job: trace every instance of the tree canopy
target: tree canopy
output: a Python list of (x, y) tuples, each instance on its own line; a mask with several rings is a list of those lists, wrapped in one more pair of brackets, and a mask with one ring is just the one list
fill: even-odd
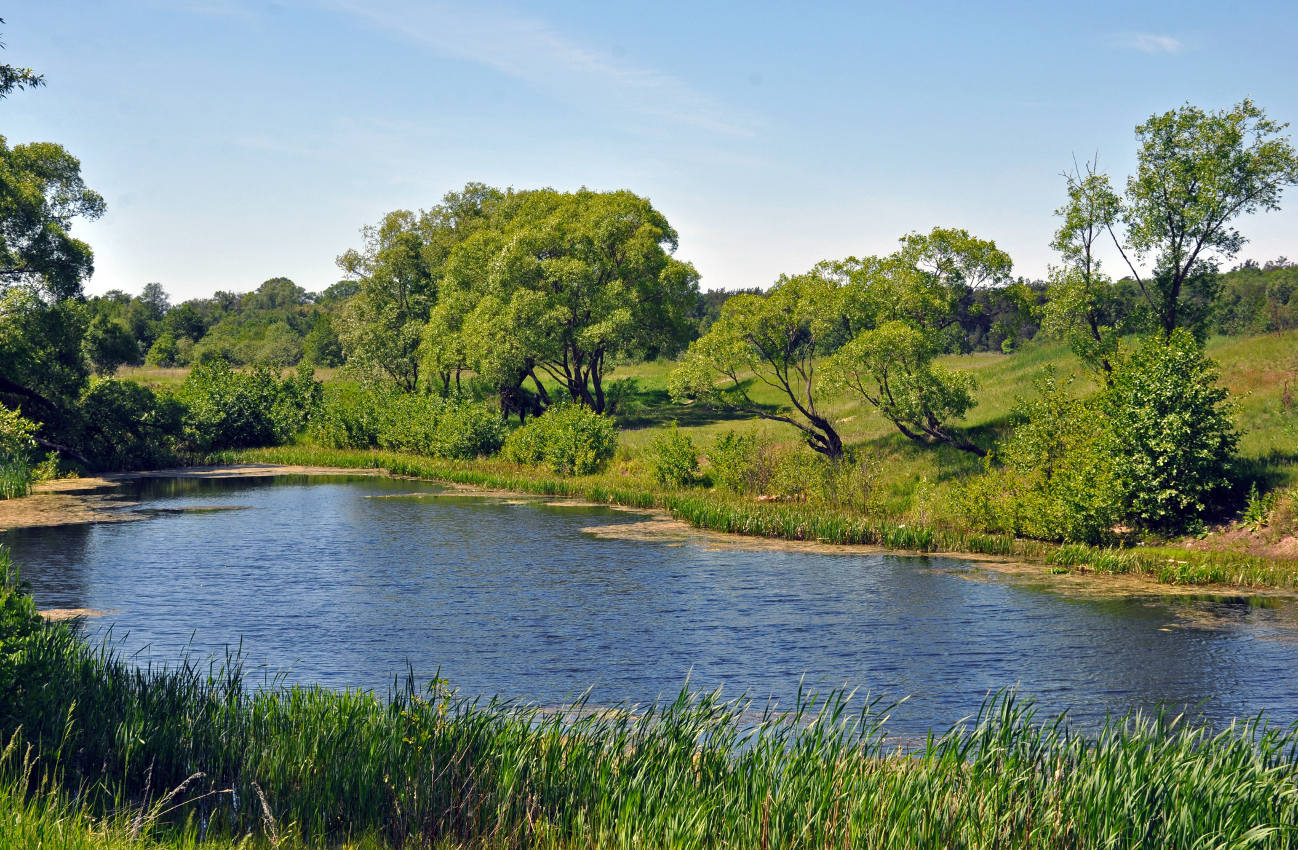
[(486, 225), (452, 251), (424, 350), (443, 370), (463, 362), (509, 393), (531, 377), (543, 404), (550, 402), (540, 375), (557, 380), (572, 399), (602, 413), (607, 407), (603, 381), (616, 355), (647, 357), (674, 352), (688, 340), (690, 316), (697, 302), (697, 274), (692, 266), (673, 257), (677, 236), (664, 217), (647, 200), (627, 191), (562, 193), (548, 189), (511, 194)]

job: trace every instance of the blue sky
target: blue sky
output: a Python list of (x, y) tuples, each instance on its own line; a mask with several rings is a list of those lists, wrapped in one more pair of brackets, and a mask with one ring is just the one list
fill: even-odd
[[(3, 61), (44, 72), (48, 87), (0, 100), (1, 130), (10, 142), (56, 140), (81, 159), (84, 178), (108, 200), (106, 217), (74, 228), (97, 252), (90, 293), (160, 281), (176, 301), (222, 289), (245, 291), (278, 274), (316, 291), (339, 279), (333, 257), (360, 243), (359, 228), (393, 209), (428, 207), (469, 180), (514, 187), (627, 188), (650, 198), (680, 232), (679, 256), (697, 264), (705, 289), (768, 285), (779, 273), (803, 271), (820, 259), (890, 251), (901, 234), (940, 225), (965, 227), (1010, 251), (1020, 275), (1044, 276), (1065, 167), (1095, 154), (1120, 183), (1135, 161), (1134, 125), (1185, 102), (1218, 109), (1251, 95), (1274, 119), (1298, 123), (1298, 17), (1291, 4), (1097, 3), (1050, 9), (1044, 4), (773, 4), (445, 3), (410, 0), (41, 0), (5, 9)], [(1284, 211), (1244, 221), (1245, 258), (1298, 257), (1298, 192), (1289, 193)]]

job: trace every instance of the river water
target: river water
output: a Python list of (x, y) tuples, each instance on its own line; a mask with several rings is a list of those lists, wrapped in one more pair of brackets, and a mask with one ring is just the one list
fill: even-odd
[(432, 485), (381, 477), (145, 480), (124, 491), (151, 517), (139, 521), (21, 530), (1, 534), (42, 607), (93, 608), (110, 612), (85, 622), (95, 640), (109, 639), (140, 664), (174, 663), (183, 653), (221, 658), (240, 647), (249, 678), (386, 690), (396, 676), (443, 677), (466, 694), (499, 695), (547, 705), (562, 704), (590, 687), (593, 703), (649, 702), (689, 687), (790, 703), (801, 683), (820, 692), (842, 686), (908, 700), (896, 709), (888, 728), (904, 734), (944, 728), (976, 710), (989, 691), (1015, 686), (1049, 717), (1067, 708), (1074, 723), (1093, 726), (1106, 715), (1162, 703), (1212, 723), (1263, 712), (1274, 722), (1298, 721), (1298, 614), (1294, 603), (1239, 597), (1076, 598), (950, 558), (727, 547), (704, 540), (653, 541), (596, 537), (583, 528), (643, 521), (643, 516), (609, 509), (450, 494)]

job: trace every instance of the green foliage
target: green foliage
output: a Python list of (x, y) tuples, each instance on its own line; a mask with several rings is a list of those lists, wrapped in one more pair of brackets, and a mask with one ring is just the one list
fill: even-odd
[(105, 210), (104, 200), (99, 194), (87, 188), (82, 180), (79, 161), (58, 144), (38, 142), (10, 147), (0, 135), (0, 251), (0, 292), (16, 284), (49, 295), (53, 301), (74, 298), (81, 293), (81, 282), (93, 271), (93, 253), (87, 244), (70, 235), (73, 218), (98, 219)]
[(320, 411), (311, 421), (308, 436), (312, 443), (329, 448), (366, 448), (377, 446), (382, 413), (377, 394), (363, 386), (351, 383), (331, 383), (325, 385)]
[(984, 474), (969, 479), (956, 490), (956, 506), (972, 525), (990, 531), (1047, 540), (1099, 543), (1113, 540), (1113, 528), (1122, 517), (1121, 490), (1113, 465), (1108, 436), (1094, 400), (1078, 399), (1071, 390), (1071, 381), (1060, 381), (1051, 367), (1036, 378), (1036, 397), (1021, 401), (1015, 412), (1016, 427), (1009, 437), (999, 443), (993, 457), (986, 460)]
[[(697, 402), (724, 409), (736, 410), (791, 425), (801, 431), (810, 447), (832, 458), (843, 454), (843, 442), (829, 417), (822, 412), (823, 400), (817, 384), (816, 361), (842, 342), (843, 313), (841, 288), (824, 267), (807, 274), (780, 278), (767, 295), (740, 294), (725, 301), (720, 317), (705, 335), (694, 341), (669, 379), (669, 391), (676, 402)], [(753, 399), (748, 389), (754, 380), (778, 391), (788, 406), (776, 413)]]
[(86, 356), (98, 375), (111, 375), (120, 365), (136, 365), (140, 360), (140, 350), (135, 338), (125, 326), (118, 322), (97, 315), (90, 323), (82, 342)]
[(1272, 492), (1264, 494), (1259, 493), (1256, 482), (1252, 481), (1241, 521), (1243, 525), (1256, 533), (1269, 524), (1269, 519), (1281, 496), (1280, 492)]
[(181, 402), (169, 395), (158, 394), (139, 383), (100, 378), (92, 382), (83, 393), (78, 407), (85, 421), (81, 452), (99, 469), (116, 470), (155, 468), (177, 463), (186, 410)]
[(12, 287), (0, 294), (0, 401), (11, 407), (22, 406), (29, 416), (54, 434), (67, 435), (75, 425), (75, 403), (89, 376), (81, 343), (87, 322), (85, 307), (72, 299), (50, 303), (26, 287)]
[[(18, 569), (13, 563), (7, 547), (0, 546), (0, 693), (6, 694), (6, 703), (20, 692), (19, 671), (23, 669), (22, 656), (26, 643), (42, 628), (43, 622), (31, 597), (29, 585), (21, 581)], [(0, 723), (7, 729), (13, 718), (6, 716), (11, 709), (0, 705)]]
[(21, 416), (20, 411), (0, 405), (0, 499), (18, 498), (28, 494), (34, 475), (33, 464), (36, 448), (35, 436), (37, 424)]
[(487, 404), (466, 400), (451, 400), (444, 403), (437, 419), (434, 435), (435, 439), (432, 455), (453, 459), (468, 459), (493, 455), (500, 450), (504, 442), (506, 427), (502, 415)]
[(998, 465), (961, 486), (957, 500), (961, 510), (980, 528), (1041, 539), (1095, 543), (1111, 540), (1119, 524), (1162, 533), (1176, 533), (1194, 527), (1229, 483), (1230, 464), (1238, 441), (1226, 390), (1216, 385), (1216, 370), (1187, 331), (1177, 329), (1166, 343), (1159, 335), (1137, 341), (1132, 350), (1114, 360), (1110, 384), (1094, 399), (1076, 399), (1050, 370), (1038, 380), (1038, 398), (1020, 405), (1016, 430), (997, 447)]
[(471, 182), (460, 193), (446, 193), (441, 204), (418, 214), (404, 209), (387, 214), (378, 225), (363, 228), (364, 249), (346, 251), (337, 259), (340, 267), (357, 286), (357, 293), (343, 304), (334, 326), (349, 368), (361, 377), (381, 377), (408, 392), (420, 389), (424, 357), (421, 346), (431, 310), (437, 304), (448, 257), (454, 247), (482, 228), (504, 195), (499, 190)]
[(447, 399), (420, 393), (404, 393), (391, 388), (345, 384), (329, 386), (318, 414), (311, 423), (309, 435), (313, 442), (330, 448), (380, 448), (429, 456), (462, 459), (492, 455), (500, 449), (505, 437), (505, 425), (500, 413), (485, 404), (465, 399)]
[[(697, 271), (669, 254), (676, 248), (677, 234), (650, 202), (627, 191), (560, 193), (549, 189), (514, 193), (497, 206), (488, 224), (455, 248), (448, 259), (438, 305), (425, 338), (425, 351), (443, 372), (468, 366), (507, 393), (541, 372), (558, 381), (571, 400), (604, 414), (608, 403), (603, 383), (612, 359), (620, 355), (647, 357), (674, 353), (690, 337), (689, 313), (697, 302)], [(550, 403), (543, 388), (537, 387), (544, 403)]]
[(321, 384), (315, 381), (310, 367), (302, 367), (292, 378), (282, 381), (266, 366), (238, 372), (223, 360), (217, 359), (195, 365), (178, 395), (185, 407), (185, 437), (198, 452), (208, 452), (222, 449), (282, 444), (299, 434), (319, 408), (322, 392)]
[(755, 462), (764, 448), (753, 434), (741, 434), (731, 430), (718, 435), (707, 455), (711, 465), (710, 475), (715, 485), (725, 490), (738, 493), (763, 492), (767, 482), (755, 476)]
[(949, 445), (979, 455), (985, 452), (952, 427), (973, 405), (974, 379), (968, 374), (946, 369), (934, 361), (938, 355), (959, 348), (960, 338), (957, 309), (963, 296), (983, 285), (1007, 282), (1013, 264), (1008, 256), (991, 241), (979, 239), (962, 229), (935, 228), (927, 234), (912, 233), (901, 240), (902, 248), (887, 258), (849, 259), (835, 266), (846, 281), (840, 320), (853, 336), (825, 363), (830, 386), (846, 389), (872, 406), (907, 438), (921, 443)]
[(1229, 470), (1238, 441), (1227, 390), (1217, 384), (1216, 367), (1188, 332), (1176, 329), (1166, 341), (1156, 337), (1139, 343), (1115, 366), (1110, 387), (1101, 396), (1099, 405), (1112, 441), (1109, 451), (1117, 481), (1121, 482), (1124, 516), (1139, 526), (1165, 532), (1181, 531), (1193, 525), (1215, 497), (1229, 485)]
[(145, 359), (146, 364), (153, 366), (166, 367), (173, 367), (177, 365), (180, 353), (176, 338), (170, 331), (166, 331), (159, 335), (147, 352)]
[(539, 417), (512, 432), (505, 440), (502, 453), (503, 458), (511, 462), (530, 465), (542, 465), (559, 475), (586, 475), (598, 471), (612, 458), (617, 446), (617, 427), (610, 418), (595, 413), (583, 404), (555, 405)]
[(684, 486), (693, 482), (699, 467), (698, 452), (692, 439), (681, 431), (677, 423), (673, 422), (668, 428), (650, 441), (645, 457), (652, 475), (660, 485), (676, 487)]

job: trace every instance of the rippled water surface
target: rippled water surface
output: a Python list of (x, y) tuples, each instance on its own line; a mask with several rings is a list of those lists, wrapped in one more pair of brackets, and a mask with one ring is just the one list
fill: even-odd
[(1017, 685), (1049, 714), (1068, 708), (1073, 719), (1089, 725), (1105, 714), (1165, 702), (1215, 721), (1265, 710), (1275, 721), (1298, 721), (1298, 615), (1293, 604), (1240, 599), (1071, 599), (952, 559), (713, 547), (706, 544), (597, 539), (581, 530), (594, 525), (636, 522), (643, 517), (614, 510), (441, 494), (432, 485), (376, 478), (281, 477), (265, 479), (144, 481), (133, 494), (153, 514), (143, 521), (15, 531), (3, 535), (42, 607), (85, 607), (112, 612), (86, 623), (92, 635), (106, 631), (140, 661), (173, 662), (186, 647), (203, 656), (240, 646), (253, 678), (281, 673), (290, 681), (384, 689), (410, 667), (419, 678), (440, 673), (467, 694), (497, 694), (554, 705), (591, 686), (594, 702), (647, 701), (676, 694), (688, 676), (692, 687), (789, 700), (802, 680), (817, 690), (846, 685), (910, 699), (894, 713), (894, 731), (943, 727), (976, 710), (988, 690)]

